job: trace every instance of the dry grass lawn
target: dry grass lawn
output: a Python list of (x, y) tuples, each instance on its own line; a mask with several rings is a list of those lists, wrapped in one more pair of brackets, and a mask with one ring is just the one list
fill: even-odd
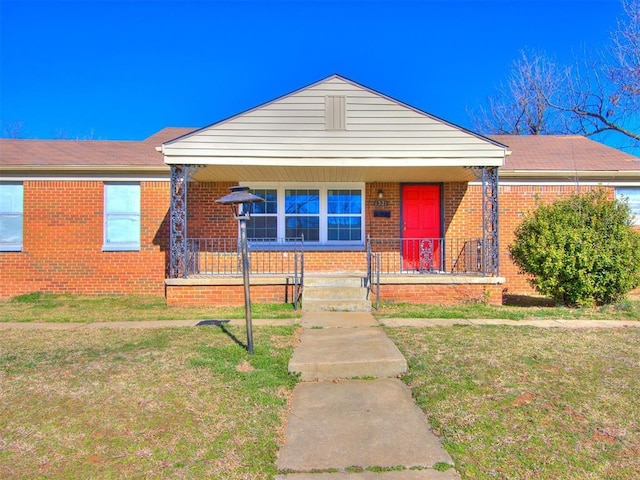
[[(91, 331), (0, 330), (0, 479), (44, 478), (56, 479), (89, 478), (196, 478), (265, 479), (273, 477), (278, 436), (288, 398), (296, 380), (285, 369), (295, 340), (294, 327), (257, 327), (254, 332), (256, 353), (252, 358), (218, 327), (135, 330), (100, 329)], [(236, 337), (243, 338), (243, 329), (228, 327)]]
[(626, 480), (640, 478), (640, 329), (590, 329), (580, 330), (540, 329), (525, 327), (460, 327), (422, 329), (402, 328), (388, 329), (388, 333), (404, 353), (409, 363), (409, 374), (403, 378), (413, 389), (414, 396), (455, 461), (456, 467), (465, 479), (561, 479)]

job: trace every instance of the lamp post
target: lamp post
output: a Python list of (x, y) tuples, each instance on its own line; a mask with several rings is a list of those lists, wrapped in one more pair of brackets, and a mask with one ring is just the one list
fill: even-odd
[(231, 193), (215, 201), (224, 205), (231, 205), (234, 217), (239, 223), (244, 290), (245, 312), (247, 335), (247, 347), (249, 354), (254, 354), (253, 341), (249, 276), (249, 265), (247, 245), (246, 222), (250, 217), (251, 208), (253, 203), (265, 201), (264, 199), (249, 192), (249, 187), (243, 186), (235, 186), (230, 188)]

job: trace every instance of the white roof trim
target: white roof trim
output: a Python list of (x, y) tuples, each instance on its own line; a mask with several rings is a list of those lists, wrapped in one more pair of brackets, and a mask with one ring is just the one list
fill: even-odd
[(317, 158), (278, 158), (246, 157), (239, 158), (229, 157), (222, 158), (210, 157), (200, 157), (196, 159), (192, 157), (170, 157), (165, 159), (166, 164), (195, 164), (205, 166), (211, 165), (224, 166), (250, 166), (273, 167), (392, 167), (478, 167), (486, 166), (497, 167), (503, 166), (503, 158), (497, 158), (493, 156), (480, 157), (476, 154), (475, 158), (448, 158), (444, 157), (428, 158)]

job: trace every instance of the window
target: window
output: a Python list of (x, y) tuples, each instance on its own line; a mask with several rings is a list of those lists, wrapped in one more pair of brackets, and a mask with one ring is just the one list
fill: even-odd
[(318, 242), (320, 239), (320, 194), (318, 189), (287, 189), (285, 192), (285, 238), (294, 238), (304, 236), (305, 241)]
[(343, 183), (322, 186), (293, 184), (265, 185), (251, 184), (253, 193), (265, 199), (264, 203), (254, 203), (254, 211), (247, 226), (247, 234), (250, 239), (298, 238), (304, 236), (305, 243), (314, 243), (320, 245), (362, 245), (364, 236), (363, 209), (363, 200), (364, 184)]
[(328, 238), (329, 241), (362, 241), (362, 195), (360, 190), (339, 190), (328, 190), (327, 200), (328, 210), (327, 208)]
[(140, 185), (136, 183), (109, 183), (105, 185), (104, 204), (104, 243), (103, 250), (107, 251), (118, 250), (139, 250), (140, 246)]
[(278, 237), (277, 230), (277, 190), (273, 189), (256, 189), (252, 192), (266, 201), (252, 204), (253, 210), (250, 221), (247, 224), (247, 234), (248, 238), (255, 239), (274, 240)]
[(23, 187), (22, 183), (16, 182), (2, 182), (0, 185), (0, 251), (22, 251), (23, 237)]
[(616, 193), (616, 198), (620, 200), (625, 200), (627, 201), (632, 213), (635, 217), (634, 222), (636, 225), (640, 225), (640, 187), (616, 187), (615, 191)]

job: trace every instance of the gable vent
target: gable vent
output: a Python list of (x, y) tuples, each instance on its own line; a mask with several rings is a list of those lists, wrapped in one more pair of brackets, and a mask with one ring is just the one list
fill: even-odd
[(325, 96), (325, 130), (346, 130), (346, 96)]

